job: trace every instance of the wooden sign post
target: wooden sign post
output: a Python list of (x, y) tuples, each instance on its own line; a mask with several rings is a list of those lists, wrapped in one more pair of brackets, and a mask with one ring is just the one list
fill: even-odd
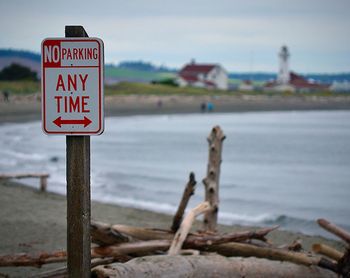
[(66, 164), (67, 194), (67, 264), (69, 277), (90, 277), (91, 252), (90, 231), (90, 135), (100, 135), (104, 130), (103, 101), (103, 70), (104, 64), (103, 41), (97, 38), (89, 38), (86, 32), (82, 26), (65, 26), (65, 38), (48, 38), (43, 40), (42, 45), (42, 123), (43, 131), (49, 135), (66, 135), (66, 154), (67, 160)]
[[(69, 277), (90, 277), (91, 250), (90, 235), (90, 205), (91, 201), (90, 194), (90, 136), (66, 136), (66, 153), (67, 161), (66, 165), (67, 177), (67, 264)], [(82, 26), (65, 26), (65, 37), (89, 37)]]

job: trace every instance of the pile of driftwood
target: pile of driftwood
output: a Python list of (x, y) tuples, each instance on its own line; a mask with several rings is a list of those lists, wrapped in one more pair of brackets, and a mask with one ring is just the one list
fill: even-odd
[[(191, 173), (180, 203), (169, 230), (154, 229), (121, 225), (114, 225), (91, 221), (91, 239), (93, 244), (91, 250), (92, 261), (91, 265), (93, 277), (335, 277), (339, 275), (350, 278), (350, 233), (323, 219), (318, 220), (319, 225), (340, 238), (347, 244), (345, 254), (323, 244), (314, 244), (312, 253), (303, 250), (301, 242), (297, 241), (281, 246), (274, 245), (265, 237), (272, 231), (278, 228), (278, 226), (266, 228), (221, 234), (217, 232), (217, 220), (219, 205), (219, 181), (222, 145), (225, 137), (220, 127), (216, 126), (212, 130), (208, 138), (209, 146), (209, 160), (207, 174), (203, 181), (205, 188), (205, 200), (197, 206), (185, 212), (190, 197), (194, 194), (196, 182), (194, 174)], [(0, 266), (40, 266), (47, 263), (62, 262), (66, 260), (66, 252), (40, 253), (37, 257), (26, 254), (9, 256), (0, 256)], [(35, 277), (65, 277), (68, 269), (64, 268), (44, 273)], [(190, 232), (194, 219), (203, 213), (203, 229), (195, 233)]]

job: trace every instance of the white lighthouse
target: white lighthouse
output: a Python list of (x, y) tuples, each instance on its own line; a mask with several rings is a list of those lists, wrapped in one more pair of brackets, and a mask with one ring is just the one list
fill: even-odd
[(282, 46), (281, 50), (279, 53), (279, 71), (277, 81), (280, 85), (281, 84), (285, 85), (289, 83), (290, 79), (289, 64), (289, 60), (290, 54), (288, 50), (287, 46)]

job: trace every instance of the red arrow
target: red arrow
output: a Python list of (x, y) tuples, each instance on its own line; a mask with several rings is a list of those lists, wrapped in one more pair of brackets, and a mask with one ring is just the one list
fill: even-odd
[(85, 129), (92, 121), (88, 118), (84, 116), (84, 119), (82, 120), (65, 120), (61, 119), (61, 116), (52, 122), (55, 124), (59, 127), (61, 127), (61, 125), (68, 124), (83, 124)]

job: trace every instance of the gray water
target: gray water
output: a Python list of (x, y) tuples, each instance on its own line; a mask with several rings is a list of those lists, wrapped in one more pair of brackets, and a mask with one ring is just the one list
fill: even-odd
[[(195, 172), (198, 183), (195, 195), (189, 206), (193, 206), (203, 200), (203, 187), (200, 181), (205, 177), (208, 154), (208, 148), (206, 138), (213, 126), (219, 124), (227, 137), (224, 141), (220, 188), (220, 203), (219, 222), (227, 224), (261, 225), (280, 224), (282, 228), (312, 234), (326, 234), (314, 223), (317, 218), (326, 218), (348, 229), (350, 228), (350, 111), (323, 111), (299, 112), (267, 112), (249, 113), (137, 116), (108, 118), (105, 123), (106, 129), (105, 133), (98, 137), (92, 137), (92, 198), (100, 201), (173, 214), (180, 199), (190, 171)], [(0, 125), (0, 172), (19, 172), (42, 171), (50, 173), (49, 190), (65, 195), (65, 136), (47, 136), (42, 133), (39, 121), (32, 123)], [(28, 179), (23, 182), (31, 186), (37, 186), (37, 181)]]

